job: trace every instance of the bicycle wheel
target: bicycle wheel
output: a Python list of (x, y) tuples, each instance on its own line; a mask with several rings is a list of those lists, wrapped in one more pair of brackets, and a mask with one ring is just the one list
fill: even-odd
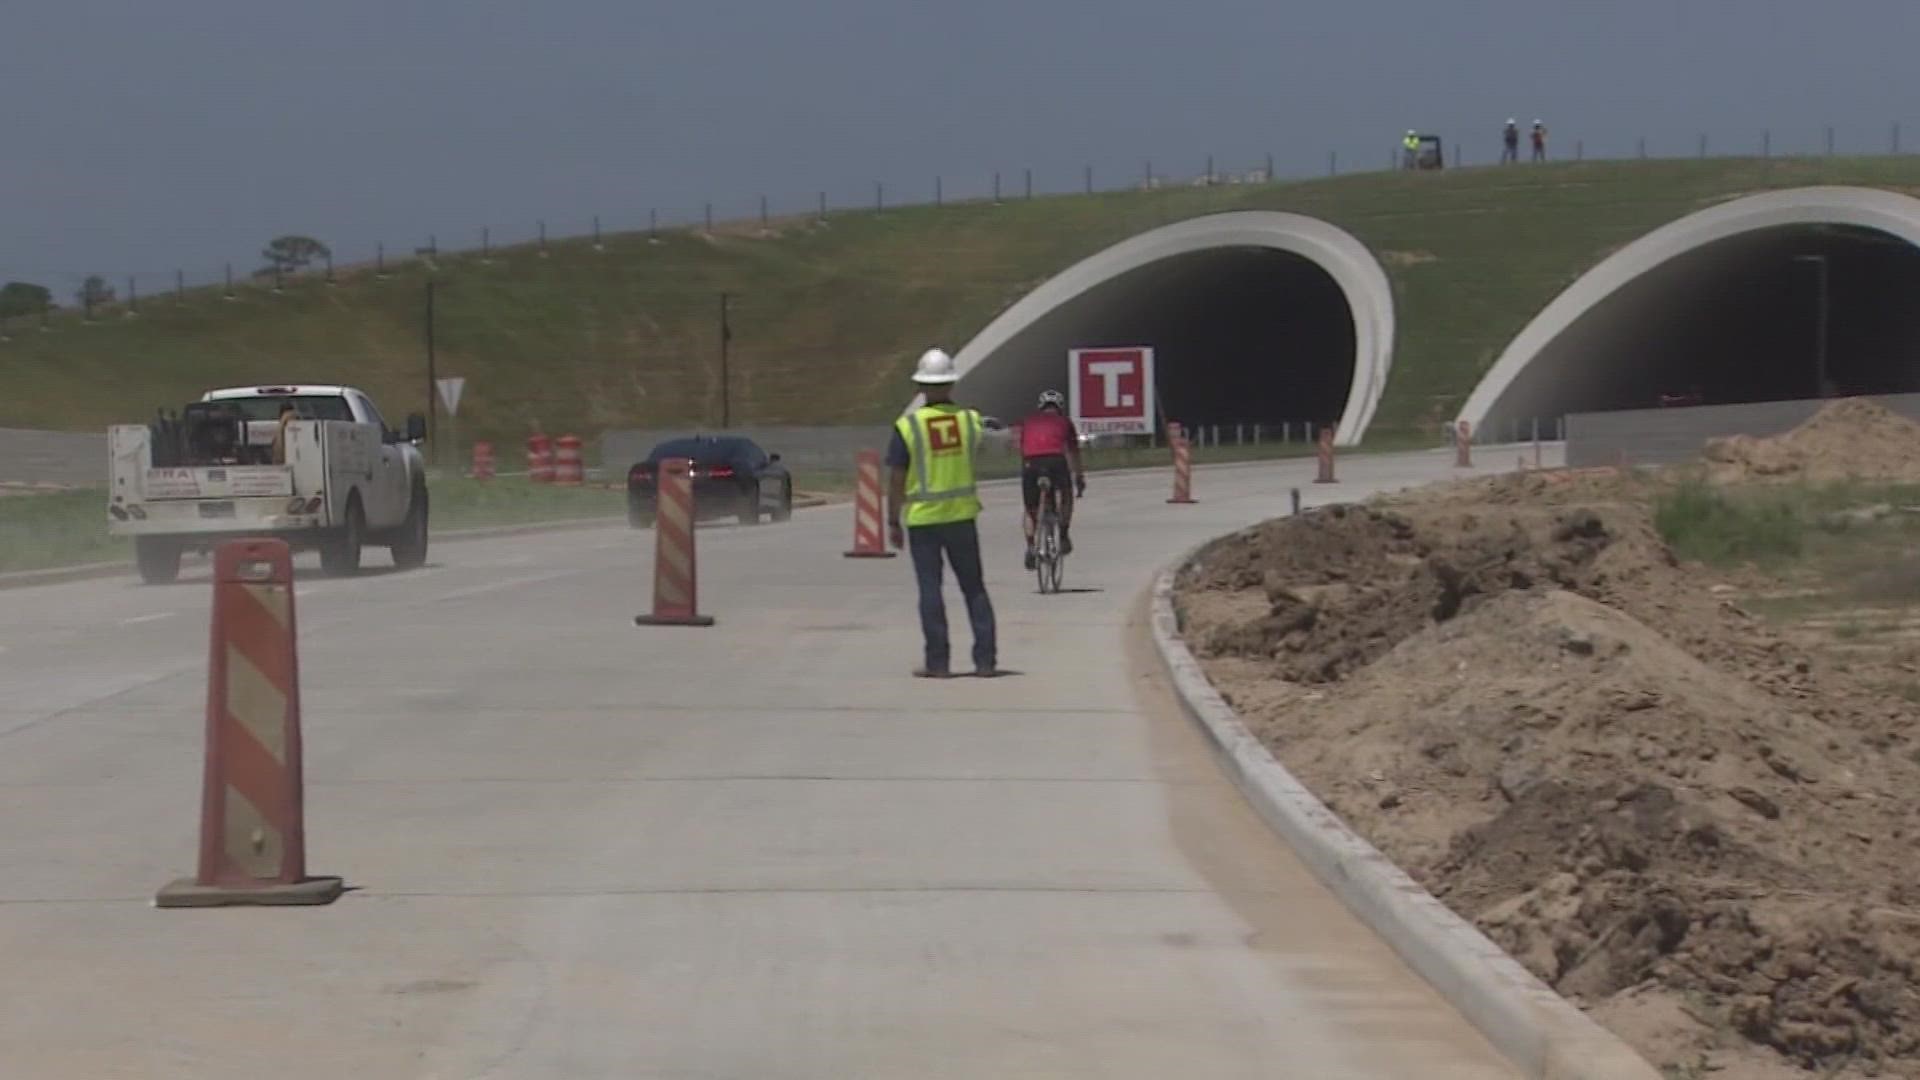
[(1038, 528), (1036, 562), (1039, 590), (1043, 594), (1057, 592), (1059, 580), (1059, 552), (1057, 519), (1050, 509), (1044, 512)]

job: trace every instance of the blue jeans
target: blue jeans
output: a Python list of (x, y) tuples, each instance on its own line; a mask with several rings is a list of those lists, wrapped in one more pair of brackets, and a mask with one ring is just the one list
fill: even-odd
[(976, 522), (971, 521), (907, 528), (908, 545), (918, 584), (920, 613), (925, 644), (925, 667), (932, 672), (950, 671), (950, 646), (943, 592), (943, 556), (950, 563), (967, 607), (973, 638), (973, 658), (976, 669), (994, 669), (997, 665), (997, 644), (994, 612), (984, 584), (980, 542)]

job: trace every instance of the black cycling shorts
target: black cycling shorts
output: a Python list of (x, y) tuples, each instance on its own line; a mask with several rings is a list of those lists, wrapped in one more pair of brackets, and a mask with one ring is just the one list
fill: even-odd
[(1025, 508), (1030, 512), (1037, 511), (1040, 505), (1039, 479), (1044, 475), (1050, 479), (1061, 503), (1071, 496), (1072, 473), (1067, 458), (1063, 455), (1043, 455), (1024, 459), (1022, 470), (1022, 489)]

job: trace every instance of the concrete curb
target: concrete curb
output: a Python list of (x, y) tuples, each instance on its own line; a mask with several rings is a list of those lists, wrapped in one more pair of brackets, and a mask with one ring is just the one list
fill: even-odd
[(1262, 817), (1339, 898), (1531, 1080), (1660, 1080), (1661, 1074), (1621, 1040), (1541, 982), (1464, 919), (1452, 912), (1344, 823), (1271, 755), (1215, 690), (1182, 640), (1172, 597), (1176, 578), (1199, 554), (1197, 547), (1156, 577), (1151, 598), (1152, 638), (1185, 711), (1207, 736), (1231, 778)]

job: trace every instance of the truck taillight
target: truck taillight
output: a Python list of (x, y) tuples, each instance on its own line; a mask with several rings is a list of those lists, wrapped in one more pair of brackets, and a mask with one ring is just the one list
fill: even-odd
[(316, 495), (308, 500), (307, 509), (307, 513), (318, 513), (323, 505), (323, 497)]
[(302, 514), (308, 501), (300, 497), (296, 496), (287, 505), (286, 512), (290, 514)]
[(711, 478), (718, 479), (732, 479), (736, 473), (731, 465), (717, 465), (709, 468), (708, 474)]

